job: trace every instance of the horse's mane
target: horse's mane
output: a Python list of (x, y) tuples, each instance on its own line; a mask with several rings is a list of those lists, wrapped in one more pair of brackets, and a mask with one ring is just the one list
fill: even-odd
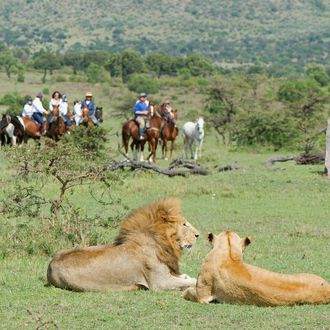
[(22, 124), (18, 118), (17, 116), (11, 116), (11, 122), (17, 127), (21, 130), (24, 131), (24, 128)]
[(143, 245), (143, 241), (141, 241), (141, 237), (146, 236), (149, 238), (153, 239), (156, 244), (156, 254), (159, 260), (170, 268), (171, 272), (177, 274), (179, 271), (178, 261), (180, 253), (180, 248), (178, 242), (178, 223), (182, 221), (182, 218), (179, 199), (175, 198), (165, 198), (138, 209), (134, 211), (125, 218), (121, 224), (120, 231), (114, 242), (115, 245), (121, 245), (132, 241), (136, 244)]

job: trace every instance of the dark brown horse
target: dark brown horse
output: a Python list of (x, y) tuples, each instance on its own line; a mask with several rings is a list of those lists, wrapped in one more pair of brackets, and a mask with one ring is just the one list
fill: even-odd
[(81, 126), (86, 127), (86, 128), (89, 127), (94, 127), (95, 125), (95, 124), (91, 118), (90, 118), (89, 114), (89, 110), (86, 106), (84, 109), (83, 107), (82, 114), (82, 121)]
[(138, 126), (135, 120), (130, 120), (124, 123), (122, 129), (122, 137), (125, 150), (126, 156), (128, 156), (128, 147), (130, 139), (132, 137), (132, 142), (130, 146), (132, 151), (134, 155), (134, 159), (138, 158), (137, 157), (137, 152), (140, 151), (141, 153), (140, 157), (140, 161), (143, 161), (143, 153), (145, 144), (148, 140), (150, 148), (150, 153), (147, 157), (149, 161), (151, 156), (154, 163), (156, 159), (156, 152), (158, 141), (160, 137), (160, 131), (162, 124), (162, 118), (158, 112), (159, 111), (154, 111), (155, 106), (150, 104), (148, 110), (149, 112), (147, 122), (148, 120), (148, 124), (146, 130), (144, 134), (144, 140), (139, 141), (138, 136)]
[(55, 141), (59, 141), (60, 137), (65, 134), (65, 133), (67, 129), (64, 120), (61, 116), (60, 114), (59, 107), (54, 105), (53, 108), (52, 112), (53, 118), (52, 122), (49, 124), (49, 128), (46, 135)]
[(167, 150), (168, 152), (167, 143), (169, 141), (171, 141), (170, 152), (170, 159), (172, 160), (173, 149), (175, 140), (178, 135), (178, 130), (173, 120), (177, 120), (177, 110), (170, 108), (170, 112), (167, 108), (166, 109), (167, 105), (163, 104), (159, 106), (159, 112), (164, 119), (164, 123), (162, 128), (161, 131), (161, 138), (163, 143), (162, 146), (162, 154), (164, 159), (167, 160)]

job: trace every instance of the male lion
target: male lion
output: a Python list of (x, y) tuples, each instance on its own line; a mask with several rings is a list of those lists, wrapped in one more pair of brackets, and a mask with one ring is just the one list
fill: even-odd
[(196, 301), (202, 303), (207, 303), (214, 301), (238, 304), (251, 304), (259, 306), (273, 306), (303, 304), (325, 304), (330, 302), (330, 284), (320, 277), (312, 274), (303, 274), (287, 275), (276, 273), (247, 264), (243, 262), (242, 252), (251, 242), (250, 238), (241, 239), (236, 233), (227, 231), (216, 236), (211, 233), (209, 235), (209, 240), (214, 248), (211, 251), (206, 257), (199, 273), (196, 286), (186, 289), (183, 293), (183, 297), (188, 300)]
[(178, 263), (181, 249), (186, 248), (190, 249), (199, 235), (198, 231), (181, 215), (180, 203), (178, 199), (172, 198), (166, 198), (134, 211), (122, 221), (119, 233), (113, 245), (94, 246), (63, 251), (58, 253), (49, 264), (47, 274), (48, 282), (57, 287), (77, 291), (125, 290), (144, 289), (183, 289), (196, 284), (196, 279), (180, 273)]

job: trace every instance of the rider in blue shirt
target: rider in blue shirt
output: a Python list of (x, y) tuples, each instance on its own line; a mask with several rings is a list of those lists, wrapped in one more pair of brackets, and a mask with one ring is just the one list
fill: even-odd
[(89, 116), (96, 125), (99, 126), (99, 122), (97, 118), (95, 116), (95, 105), (93, 100), (92, 99), (93, 96), (91, 92), (87, 92), (85, 96), (86, 97), (85, 100), (82, 101), (81, 105), (81, 109), (83, 109), (87, 107), (89, 110)]
[(146, 101), (147, 95), (146, 93), (142, 93), (139, 95), (139, 99), (135, 104), (133, 109), (133, 113), (136, 121), (139, 127), (138, 132), (139, 136), (139, 140), (143, 140), (144, 139), (143, 135), (145, 130), (146, 120), (148, 113), (149, 104), (147, 100)]

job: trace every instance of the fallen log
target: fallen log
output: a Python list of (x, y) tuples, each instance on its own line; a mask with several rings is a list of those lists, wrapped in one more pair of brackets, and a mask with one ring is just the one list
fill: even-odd
[(300, 154), (302, 155), (294, 156), (287, 156), (275, 157), (271, 158), (265, 162), (268, 165), (272, 165), (277, 162), (295, 161), (297, 165), (311, 165), (320, 164), (324, 163), (325, 158), (324, 154), (313, 155), (307, 154)]
[[(174, 169), (174, 168), (174, 164), (170, 164), (169, 168), (162, 168), (154, 164), (146, 162), (142, 162), (133, 160), (125, 156), (126, 160), (120, 161), (114, 160), (110, 161), (107, 165), (107, 170), (116, 171), (114, 170), (124, 169), (128, 168), (132, 170), (150, 170), (170, 177), (177, 176), (187, 176), (191, 174), (196, 175), (207, 175), (210, 173), (206, 169), (202, 168), (199, 164), (195, 164), (193, 167), (193, 163), (189, 164), (183, 163), (180, 166), (190, 167), (186, 170), (178, 169)], [(175, 167), (180, 165), (176, 164)]]
[(226, 164), (228, 165), (220, 166), (216, 165), (215, 168), (220, 172), (235, 170), (237, 170), (241, 168), (238, 164)]

